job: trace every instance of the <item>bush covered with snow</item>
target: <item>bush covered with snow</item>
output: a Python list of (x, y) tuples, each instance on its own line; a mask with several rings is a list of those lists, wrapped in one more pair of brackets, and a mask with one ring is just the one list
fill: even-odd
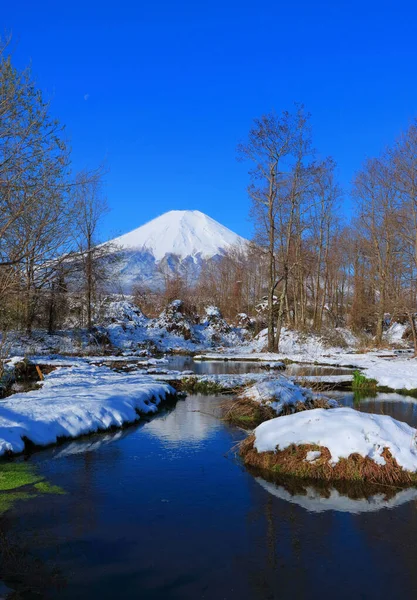
[(126, 300), (118, 300), (114, 301), (108, 301), (102, 304), (100, 312), (101, 316), (99, 323), (104, 326), (107, 326), (112, 324), (127, 325), (131, 325), (137, 327), (145, 325), (147, 323), (147, 319), (142, 312), (139, 307)]
[(197, 320), (196, 316), (186, 309), (185, 303), (181, 300), (174, 300), (167, 306), (157, 319), (154, 320), (151, 326), (153, 328), (163, 329), (170, 333), (183, 337), (186, 340), (191, 340), (195, 338), (193, 328)]

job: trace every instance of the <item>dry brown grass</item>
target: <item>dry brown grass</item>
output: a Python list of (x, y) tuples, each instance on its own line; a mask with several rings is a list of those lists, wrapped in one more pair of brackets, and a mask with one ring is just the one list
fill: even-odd
[(229, 402), (224, 403), (222, 407), (224, 411), (223, 418), (228, 422), (235, 425), (240, 426), (246, 429), (253, 429), (263, 422), (271, 419), (277, 417), (276, 412), (269, 406), (255, 402), (251, 400), (243, 398), (239, 398), (231, 403)]
[(292, 414), (316, 408), (329, 408), (328, 402), (326, 398), (321, 398), (309, 399), (304, 402), (299, 402), (295, 404), (285, 406), (279, 416), (267, 403), (260, 403), (247, 398), (241, 397), (236, 399), (233, 403), (228, 402), (223, 405), (224, 412), (223, 417), (227, 422), (240, 426), (246, 429), (253, 429), (265, 421), (278, 417)]
[[(341, 459), (333, 466), (329, 464), (330, 454), (328, 448), (310, 444), (292, 445), (285, 449), (272, 452), (265, 452), (259, 453), (254, 447), (255, 437), (253, 433), (239, 444), (239, 453), (246, 465), (276, 474), (312, 480), (330, 481), (348, 481), (397, 486), (417, 485), (417, 474), (403, 470), (392, 456), (387, 447), (382, 454), (386, 462), (386, 465), (379, 465), (369, 458), (365, 458), (356, 453), (352, 454), (346, 459)], [(313, 462), (305, 461), (307, 452), (321, 450), (321, 456)]]

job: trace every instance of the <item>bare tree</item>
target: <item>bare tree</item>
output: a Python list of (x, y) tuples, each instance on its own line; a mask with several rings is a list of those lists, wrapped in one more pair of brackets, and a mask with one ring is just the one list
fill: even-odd
[(111, 258), (116, 249), (109, 244), (99, 244), (98, 235), (99, 226), (103, 217), (109, 210), (102, 188), (103, 169), (93, 172), (83, 171), (77, 176), (73, 192), (74, 204), (74, 230), (77, 252), (72, 258), (75, 269), (77, 264), (82, 265), (82, 271), (85, 303), (87, 316), (87, 328), (91, 331), (93, 324), (93, 303), (98, 284), (104, 281), (110, 267)]
[[(252, 203), (252, 213), (257, 224), (257, 242), (268, 249), (269, 274), (268, 279), (268, 348), (271, 352), (278, 348), (282, 321), (287, 299), (288, 282), (292, 236), (297, 210), (305, 183), (305, 160), (310, 152), (310, 136), (308, 122), (309, 117), (305, 112), (303, 106), (298, 106), (294, 114), (285, 111), (279, 116), (272, 113), (255, 120), (254, 125), (249, 133), (247, 142), (238, 146), (239, 158), (250, 160), (254, 167), (250, 170), (251, 184), (248, 190)], [(278, 315), (275, 315), (275, 298), (277, 287), (282, 282), (279, 304)], [(277, 260), (277, 251), (280, 255), (279, 270)]]

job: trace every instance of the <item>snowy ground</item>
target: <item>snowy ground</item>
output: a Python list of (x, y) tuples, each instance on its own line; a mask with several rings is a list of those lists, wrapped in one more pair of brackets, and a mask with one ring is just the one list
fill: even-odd
[(161, 402), (176, 391), (171, 386), (145, 375), (136, 373), (117, 373), (106, 367), (98, 367), (80, 360), (65, 368), (61, 367), (46, 376), (43, 386), (39, 390), (13, 395), (0, 403), (0, 455), (7, 453), (18, 453), (24, 450), (24, 437), (37, 445), (43, 446), (54, 443), (60, 438), (72, 438), (98, 431), (102, 431), (138, 420), (140, 414), (151, 414), (156, 413)]
[[(280, 417), (264, 422), (255, 429), (255, 438), (254, 447), (260, 452), (275, 451), (278, 446), (281, 451), (291, 445), (313, 444), (327, 448), (330, 452), (332, 464), (336, 464), (340, 458), (348, 458), (351, 454), (356, 453), (369, 458), (379, 465), (385, 465), (385, 460), (382, 454), (384, 448), (388, 448), (398, 464), (405, 470), (413, 472), (417, 471), (417, 446), (416, 442), (417, 430), (404, 423), (387, 416), (359, 412), (350, 408), (338, 408), (333, 410), (317, 409)], [(320, 456), (320, 452), (316, 451), (306, 458), (312, 462)]]

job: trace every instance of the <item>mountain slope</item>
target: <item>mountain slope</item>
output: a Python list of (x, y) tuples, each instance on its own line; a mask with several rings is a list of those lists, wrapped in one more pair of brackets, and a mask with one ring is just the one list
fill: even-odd
[(134, 230), (111, 241), (118, 249), (119, 260), (115, 269), (113, 287), (118, 291), (129, 293), (135, 284), (144, 283), (149, 287), (155, 289), (162, 288), (167, 276), (178, 274), (186, 277), (190, 284), (197, 279), (205, 262), (218, 260), (226, 251), (235, 246), (244, 248), (246, 240), (200, 211), (189, 211), (172, 210)]
[(174, 254), (183, 259), (190, 256), (212, 257), (223, 252), (232, 246), (244, 244), (246, 240), (203, 213), (196, 210), (183, 211), (179, 210), (172, 210), (158, 217), (138, 228), (113, 240), (113, 243), (127, 250), (142, 250), (146, 249), (152, 253), (156, 260), (161, 260), (168, 254)]

